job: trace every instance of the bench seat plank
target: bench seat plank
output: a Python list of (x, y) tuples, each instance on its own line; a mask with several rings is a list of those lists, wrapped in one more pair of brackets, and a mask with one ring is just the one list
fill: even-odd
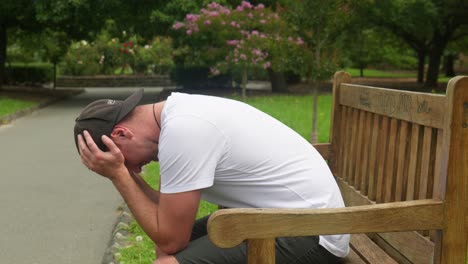
[(366, 263), (393, 264), (397, 264), (397, 262), (384, 251), (376, 244), (365, 234), (353, 234), (351, 237), (351, 247), (359, 255), (361, 259), (365, 260)]
[(352, 247), (351, 246), (350, 251), (347, 257), (343, 259), (342, 263), (345, 264), (368, 264), (368, 263), (361, 259), (361, 257), (356, 253)]

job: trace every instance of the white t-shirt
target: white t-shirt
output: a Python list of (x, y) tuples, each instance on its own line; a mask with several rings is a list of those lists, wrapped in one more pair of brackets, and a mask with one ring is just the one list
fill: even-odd
[[(321, 156), (304, 138), (282, 123), (268, 115), (246, 104), (233, 100), (209, 96), (172, 93), (165, 103), (161, 116), (162, 128), (159, 144), (159, 156), (162, 193), (176, 193), (201, 189), (203, 199), (213, 203), (232, 208), (339, 208), (344, 206), (339, 189), (326, 163)], [(349, 235), (320, 236), (320, 244), (336, 256), (343, 257), (349, 253)]]

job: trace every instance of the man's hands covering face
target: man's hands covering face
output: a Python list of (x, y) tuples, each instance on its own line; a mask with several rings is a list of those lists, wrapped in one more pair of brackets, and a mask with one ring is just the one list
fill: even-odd
[(102, 136), (102, 140), (104, 144), (108, 147), (109, 151), (104, 152), (97, 146), (88, 132), (84, 130), (83, 135), (78, 135), (78, 142), (79, 150), (82, 162), (87, 168), (102, 176), (106, 177), (113, 181), (117, 177), (122, 173), (129, 173), (124, 163), (125, 159), (119, 148), (115, 144), (110, 138), (106, 136)]

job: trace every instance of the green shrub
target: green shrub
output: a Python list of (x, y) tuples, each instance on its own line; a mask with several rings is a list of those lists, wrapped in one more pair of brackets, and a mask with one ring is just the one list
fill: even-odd
[(31, 64), (18, 64), (14, 63), (16, 64), (7, 65), (6, 70), (6, 84), (22, 84), (35, 85), (53, 81), (53, 65), (49, 64), (37, 64), (39, 63)]
[(90, 44), (84, 41), (73, 43), (63, 61), (62, 66), (62, 73), (66, 75), (84, 75), (107, 74), (123, 74), (127, 73), (142, 74), (168, 74), (173, 66), (173, 60), (172, 39), (165, 37), (157, 37), (145, 44), (143, 40), (136, 36), (131, 37), (123, 42), (116, 38), (112, 38), (106, 33), (101, 33), (94, 42)]
[(65, 56), (62, 63), (61, 68), (61, 73), (65, 75), (95, 75), (100, 73), (101, 67), (99, 63), (100, 62), (101, 56), (95, 46), (89, 44), (85, 41), (81, 41), (72, 44), (68, 52)]

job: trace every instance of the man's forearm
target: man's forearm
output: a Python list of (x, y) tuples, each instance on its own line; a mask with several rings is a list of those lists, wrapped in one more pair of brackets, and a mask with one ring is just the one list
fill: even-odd
[(154, 203), (158, 204), (159, 202), (159, 191), (156, 190), (151, 187), (139, 174), (135, 173), (131, 173), (132, 178), (134, 179), (137, 184), (141, 189)]
[(148, 236), (156, 243), (158, 231), (159, 226), (157, 221), (158, 205), (157, 203), (153, 202), (151, 198), (145, 194), (141, 188), (129, 173), (126, 173), (114, 178), (112, 182), (123, 198), (131, 211), (136, 220), (143, 229)]

